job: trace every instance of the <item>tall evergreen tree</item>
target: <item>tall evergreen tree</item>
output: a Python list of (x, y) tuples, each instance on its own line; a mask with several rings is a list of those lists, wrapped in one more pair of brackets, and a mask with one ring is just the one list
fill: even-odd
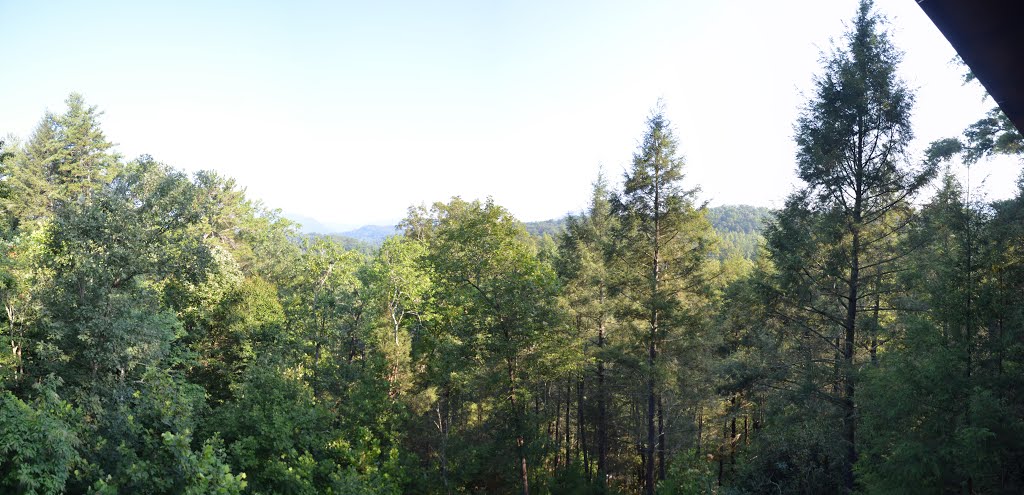
[(558, 269), (564, 281), (564, 293), (568, 300), (570, 310), (588, 329), (583, 338), (594, 343), (596, 347), (588, 357), (592, 356), (595, 368), (597, 413), (596, 424), (597, 471), (599, 484), (604, 484), (608, 473), (608, 392), (606, 384), (606, 374), (609, 334), (613, 321), (614, 308), (610, 294), (611, 278), (609, 257), (614, 247), (614, 233), (617, 223), (611, 209), (611, 194), (602, 173), (593, 185), (590, 208), (580, 217), (569, 216), (566, 229), (560, 237)]
[(18, 202), (7, 205), (7, 209), (12, 213), (18, 223), (31, 222), (51, 217), (55, 208), (58, 204), (70, 201), (86, 201), (114, 175), (119, 159), (111, 150), (114, 144), (108, 141), (100, 126), (99, 120), (102, 114), (95, 106), (88, 106), (81, 95), (73, 93), (66, 99), (67, 109), (63, 114), (46, 113), (23, 148), (18, 150), (13, 158), (11, 187), (18, 197)]
[(862, 0), (843, 47), (835, 48), (814, 84), (814, 93), (796, 123), (798, 174), (806, 185), (790, 196), (776, 224), (768, 231), (768, 249), (780, 273), (781, 295), (788, 299), (789, 320), (820, 340), (823, 353), (834, 355), (832, 391), (823, 389), (839, 407), (844, 457), (842, 483), (848, 492), (854, 489), (853, 466), (857, 459), (856, 434), (857, 413), (856, 394), (857, 351), (865, 336), (858, 332), (869, 322), (863, 317), (874, 299), (869, 287), (872, 279), (893, 271), (906, 252), (891, 252), (889, 240), (905, 231), (909, 223), (908, 202), (934, 176), (934, 166), (908, 167), (907, 146), (913, 136), (909, 119), (914, 96), (896, 74), (900, 56), (883, 27), (883, 18), (873, 11), (871, 0)]
[(60, 149), (51, 157), (49, 174), (57, 185), (57, 196), (63, 200), (68, 201), (88, 199), (96, 188), (103, 184), (111, 173), (116, 162), (113, 155), (109, 151), (114, 145), (107, 140), (99, 125), (99, 119), (102, 115), (95, 106), (88, 106), (81, 94), (73, 93), (66, 99), (67, 111), (55, 120), (57, 141)]
[[(627, 316), (643, 322), (642, 340), (646, 353), (644, 380), (646, 407), (646, 441), (644, 445), (644, 487), (647, 494), (653, 494), (655, 486), (655, 453), (659, 443), (655, 420), (660, 411), (658, 374), (659, 354), (667, 337), (686, 331), (687, 321), (693, 317), (693, 302), (704, 298), (709, 255), (714, 245), (714, 235), (702, 209), (694, 205), (696, 189), (685, 190), (682, 186), (684, 161), (678, 154), (678, 144), (660, 103), (647, 122), (647, 130), (638, 150), (634, 154), (632, 168), (625, 174), (623, 192), (614, 198), (614, 208), (620, 219), (622, 244), (617, 257), (623, 272), (619, 287), (620, 292), (630, 303)], [(664, 445), (661, 445), (661, 462), (664, 467)]]

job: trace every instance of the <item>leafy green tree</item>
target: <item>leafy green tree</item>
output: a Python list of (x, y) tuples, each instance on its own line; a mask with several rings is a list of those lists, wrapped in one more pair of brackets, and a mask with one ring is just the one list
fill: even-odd
[(173, 310), (162, 307), (160, 288), (171, 278), (199, 278), (210, 254), (193, 238), (189, 238), (190, 211), (181, 201), (189, 195), (190, 183), (181, 174), (171, 174), (154, 162), (144, 159), (131, 165), (105, 188), (96, 191), (90, 203), (67, 203), (59, 207), (48, 234), (44, 264), (54, 274), (45, 298), (49, 320), (45, 326), (40, 354), (52, 363), (62, 362), (59, 371), (69, 385), (90, 387), (107, 377), (125, 383), (132, 373), (171, 358), (171, 342), (181, 336), (181, 326)]
[(369, 293), (367, 297), (372, 306), (369, 310), (372, 328), (371, 337), (376, 348), (387, 362), (387, 378), (390, 388), (389, 397), (402, 397), (412, 388), (412, 340), (415, 333), (423, 331), (425, 324), (430, 317), (427, 302), (431, 282), (429, 274), (424, 270), (423, 260), (427, 253), (427, 247), (423, 242), (395, 235), (385, 240), (374, 258), (362, 275), (364, 285)]
[(365, 354), (365, 338), (362, 325), (365, 301), (360, 295), (363, 288), (357, 274), (362, 259), (356, 252), (344, 250), (336, 241), (325, 238), (306, 240), (293, 280), (287, 290), (284, 305), (288, 338), (295, 340), (290, 351), (296, 360), (305, 362), (314, 391), (320, 396), (328, 390), (336, 373), (343, 372), (339, 367), (363, 358)]
[(176, 487), (174, 491), (190, 495), (197, 495), (214, 493), (226, 495), (241, 494), (247, 485), (245, 472), (237, 475), (231, 473), (231, 468), (225, 462), (225, 455), (219, 441), (212, 442), (208, 441), (203, 443), (201, 451), (197, 453), (191, 450), (191, 439), (187, 432), (183, 434), (164, 432), (162, 436), (165, 447), (172, 452), (177, 462), (177, 472), (183, 479), (183, 483)]
[(0, 390), (0, 486), (8, 493), (42, 494), (63, 493), (65, 484), (80, 460), (77, 450), (80, 441), (77, 432), (77, 420), (71, 406), (57, 395), (53, 381), (48, 381), (39, 386), (38, 395), (34, 401), (27, 404), (6, 390)]
[[(554, 343), (546, 340), (556, 334), (544, 332), (558, 324), (553, 306), (557, 285), (553, 270), (540, 262), (525, 230), (507, 211), (491, 202), (466, 202), (456, 198), (447, 204), (438, 204), (426, 215), (410, 215), (406, 222), (406, 235), (421, 235), (428, 241), (427, 268), (434, 276), (434, 299), (438, 305), (438, 315), (425, 345), (431, 353), (447, 354), (446, 359), (437, 354), (431, 373), (436, 378), (445, 408), (459, 409), (451, 395), (462, 392), (462, 375), (480, 389), (473, 405), (479, 418), (496, 431), (492, 437), (495, 459), (514, 457), (520, 490), (529, 494), (531, 424), (529, 414), (531, 374)], [(442, 453), (442, 476), (447, 485), (447, 457)], [(451, 424), (442, 417), (441, 432), (446, 436)], [(504, 470), (491, 475), (504, 479)]]
[(11, 179), (11, 172), (10, 167), (7, 163), (14, 154), (6, 148), (6, 142), (0, 139), (0, 238), (6, 239), (13, 228), (13, 219), (10, 214), (9, 209), (9, 204), (12, 199), (12, 192), (9, 182)]
[[(195, 334), (195, 338), (187, 338), (197, 360), (189, 371), (190, 379), (205, 388), (211, 406), (231, 399), (231, 387), (239, 382), (245, 371), (262, 353), (277, 351), (285, 319), (276, 288), (260, 278), (252, 277), (234, 281), (218, 279), (218, 273), (208, 273), (206, 282), (200, 287), (210, 299), (204, 300), (212, 305), (200, 308), (198, 323), (190, 334)], [(230, 281), (226, 287), (216, 287), (225, 281)]]
[[(124, 490), (157, 493), (181, 492), (190, 485), (182, 459), (194, 459), (224, 475), (231, 469), (220, 465), (214, 450), (197, 458), (166, 438), (190, 438), (204, 401), (202, 389), (186, 382), (174, 368), (188, 361), (188, 355), (177, 342), (184, 334), (177, 308), (166, 306), (164, 287), (183, 280), (200, 282), (211, 257), (199, 238), (190, 235), (197, 216), (191, 206), (193, 186), (185, 177), (144, 158), (125, 166), (109, 183), (90, 192), (90, 200), (56, 203), (53, 219), (31, 234), (29, 240), (38, 237), (38, 253), (25, 257), (28, 273), (42, 271), (48, 275), (23, 280), (37, 282), (42, 319), (16, 322), (36, 344), (24, 362), (25, 375), (39, 377), (50, 373), (62, 378), (61, 392), (75, 402), (86, 419), (80, 432), (82, 464), (68, 484), (68, 490)], [(234, 475), (223, 477), (225, 486), (239, 486)], [(19, 302), (17, 297), (7, 299), (9, 309)]]
[(4, 332), (10, 351), (0, 354), (0, 386), (16, 387), (23, 385), (25, 348), (28, 343), (27, 330), (39, 315), (38, 287), (48, 276), (35, 269), (44, 239), (43, 233), (18, 228), (17, 206), (22, 199), (10, 185), (17, 177), (18, 170), (7, 165), (16, 154), (0, 146), (0, 249), (4, 254), (0, 259), (0, 297), (4, 311), (0, 316), (4, 324)]
[(213, 412), (207, 427), (222, 435), (230, 462), (247, 473), (248, 490), (252, 493), (282, 493), (297, 494), (342, 493), (391, 494), (399, 493), (394, 479), (376, 462), (379, 456), (370, 433), (362, 429), (347, 429), (340, 423), (342, 418), (328, 404), (316, 399), (313, 389), (297, 376), (268, 357), (246, 370), (243, 379), (233, 388), (233, 400)]
[(53, 202), (56, 196), (55, 187), (47, 172), (52, 168), (51, 163), (60, 146), (54, 129), (56, 117), (48, 112), (29, 137), (27, 143), (14, 147), (9, 162), (9, 176), (8, 183), (12, 197), (4, 202), (4, 209), (15, 227), (26, 229), (38, 222), (51, 216)]

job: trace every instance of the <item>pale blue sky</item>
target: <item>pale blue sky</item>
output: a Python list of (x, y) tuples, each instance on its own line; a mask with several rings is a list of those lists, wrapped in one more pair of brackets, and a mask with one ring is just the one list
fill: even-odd
[[(662, 96), (688, 161), (688, 179), (713, 204), (779, 205), (795, 183), (791, 128), (830, 37), (838, 38), (855, 10), (856, 0), (555, 2), (163, 2), (73, 2), (0, 0), (0, 45), (4, 53), (0, 81), (0, 133), (26, 137), (47, 109), (60, 112), (68, 92), (77, 91), (104, 111), (103, 128), (127, 158), (143, 153), (185, 170), (214, 169), (235, 178), (269, 206), (337, 225), (388, 223), (401, 218), (409, 205), (461, 196), (474, 199), (490, 195), (524, 221), (552, 218), (583, 208), (600, 163), (616, 181), (628, 165), (652, 104)], [(915, 120), (919, 149), (931, 139), (955, 134), (989, 108), (978, 88), (959, 85), (960, 69), (948, 64), (954, 52), (913, 0), (880, 0), (877, 7), (891, 18), (895, 44), (906, 52), (903, 75), (918, 92)], [(986, 187), (992, 197), (1008, 196), (1020, 166), (1014, 161), (976, 166), (973, 181), (989, 175)]]

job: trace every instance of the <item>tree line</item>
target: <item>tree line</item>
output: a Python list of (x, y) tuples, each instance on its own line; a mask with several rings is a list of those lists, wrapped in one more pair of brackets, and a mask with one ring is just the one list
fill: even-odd
[(933, 142), (922, 159), (911, 156), (913, 93), (897, 75), (899, 57), (881, 16), (864, 0), (840, 43), (829, 52), (795, 127), (799, 186), (763, 222), (763, 241), (717, 235), (712, 222), (749, 234), (761, 229), (742, 208), (710, 212), (687, 181), (677, 138), (660, 105), (654, 108), (619, 188), (599, 174), (587, 207), (551, 235), (534, 235), (494, 201), (461, 199), (410, 208), (397, 234), (373, 250), (329, 236), (304, 236), (275, 210), (246, 198), (238, 183), (212, 172), (185, 174), (147, 156), (125, 161), (100, 129), (101, 112), (73, 93), (63, 114), (47, 114), (26, 141), (10, 140), (0, 148), (0, 296), (5, 349), (0, 354), (0, 491), (15, 493), (660, 493), (1020, 493), (1024, 485), (1024, 177), (1015, 198), (986, 203), (952, 172), (991, 155), (1020, 153), (1021, 136), (996, 109), (956, 138)]

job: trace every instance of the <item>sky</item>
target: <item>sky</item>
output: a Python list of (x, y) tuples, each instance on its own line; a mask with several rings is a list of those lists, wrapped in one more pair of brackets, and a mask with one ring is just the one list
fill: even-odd
[[(144, 153), (187, 172), (208, 169), (236, 178), (250, 196), (299, 220), (313, 219), (338, 231), (363, 224), (391, 224), (404, 217), (407, 207), (451, 198), (482, 199), (489, 195), (523, 221), (550, 219), (586, 208), (591, 184), (602, 168), (614, 184), (627, 171), (652, 108), (661, 97), (686, 159), (686, 186), (701, 186), (700, 198), (712, 205), (739, 204), (778, 207), (799, 182), (795, 175), (793, 125), (833, 39), (839, 41), (856, 8), (856, 0), (601, 1), (443, 2), (395, 1), (355, 2), (306, 1), (38, 2), (0, 0), (0, 46), (3, 54), (0, 78), (0, 134), (26, 138), (47, 110), (60, 113), (68, 93), (78, 92), (104, 112), (101, 126), (126, 159)], [(962, 68), (950, 63), (956, 53), (913, 0), (877, 0), (877, 9), (889, 18), (894, 44), (905, 53), (900, 74), (916, 92), (914, 156), (932, 140), (955, 135), (991, 107), (979, 86), (961, 85)], [(972, 186), (991, 200), (1010, 196), (1021, 165), (1015, 160), (992, 160), (971, 168)]]

